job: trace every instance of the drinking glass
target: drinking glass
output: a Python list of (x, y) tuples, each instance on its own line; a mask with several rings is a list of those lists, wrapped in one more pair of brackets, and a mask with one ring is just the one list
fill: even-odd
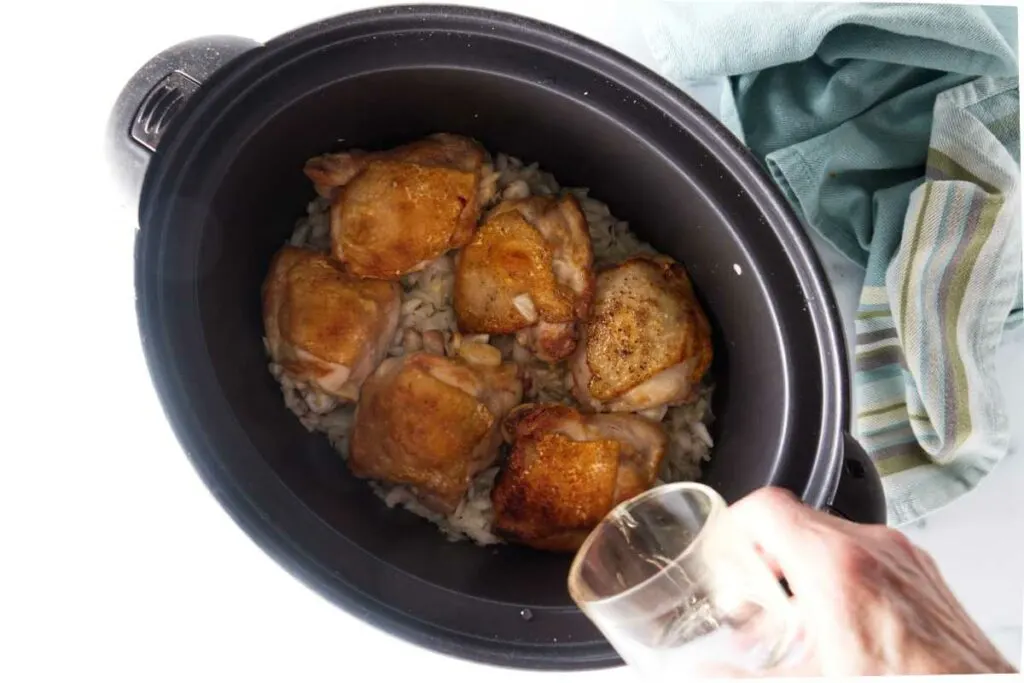
[(776, 665), (789, 663), (799, 656), (797, 615), (778, 579), (752, 546), (729, 522), (725, 502), (713, 489), (698, 483), (686, 482), (658, 486), (616, 507), (587, 538), (574, 559), (569, 575), (569, 591), (574, 601), (603, 634), (626, 663), (648, 680), (680, 680), (680, 676), (713, 676), (761, 672)]

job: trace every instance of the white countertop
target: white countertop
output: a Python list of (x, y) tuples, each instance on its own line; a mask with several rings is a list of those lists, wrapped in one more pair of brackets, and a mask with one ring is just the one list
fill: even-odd
[[(22, 26), (47, 25), (44, 43), (34, 27), (6, 39), (4, 62), (13, 67), (7, 91), (28, 93), (46, 106), (14, 107), (2, 132), (4, 148), (19, 161), (10, 198), (20, 198), (23, 215), (8, 225), (15, 247), (24, 239), (25, 254), (45, 244), (54, 271), (67, 275), (38, 286), (56, 302), (60, 325), (8, 342), (12, 352), (27, 340), (65, 362), (79, 360), (74, 382), (40, 383), (32, 362), (17, 362), (7, 377), (21, 407), (13, 432), (17, 448), (1, 449), (14, 471), (2, 477), (0, 499), (7, 556), (0, 585), (0, 630), (6, 631), (0, 665), (19, 672), (2, 680), (77, 680), (94, 671), (108, 681), (161, 680), (347, 680), (353, 672), (387, 667), (386, 680), (419, 680), (425, 670), (455, 682), (483, 676), (490, 682), (527, 680), (528, 673), (485, 668), (408, 646), (337, 609), (283, 572), (236, 527), (203, 487), (172, 436), (150, 384), (137, 339), (132, 288), (133, 215), (113, 204), (108, 181), (93, 164), (108, 108), (130, 74), (157, 51), (186, 38), (224, 32), (263, 40), (309, 21), (374, 3), (302, 0), (268, 7), (220, 0), (179, 0), (163, 4), (95, 2), (59, 13), (36, 3), (25, 10), (40, 13), (39, 25), (19, 17)], [(930, 552), (969, 611), (1012, 661), (1020, 663), (1024, 554), (1019, 540), (1024, 516), (1024, 332), (1019, 331), (1003, 345), (998, 361), (1015, 428), (1013, 453), (974, 492), (907, 532)], [(534, 15), (601, 40), (647, 63), (649, 57), (624, 2), (500, 1), (473, 3)], [(849, 327), (858, 294), (860, 273), (825, 245), (820, 249)], [(19, 258), (2, 273), (14, 315), (50, 319), (20, 294), (25, 281), (15, 276), (24, 260)], [(623, 670), (561, 675), (590, 682), (630, 680)], [(694, 93), (704, 105), (715, 106), (713, 87)], [(44, 140), (62, 144), (61, 154), (42, 153)], [(57, 197), (61, 209), (35, 212)], [(20, 60), (39, 60), (36, 69), (22, 69)], [(57, 400), (71, 389), (71, 405)], [(107, 28), (82, 29), (87, 21)], [(78, 159), (81, 167), (59, 166)]]

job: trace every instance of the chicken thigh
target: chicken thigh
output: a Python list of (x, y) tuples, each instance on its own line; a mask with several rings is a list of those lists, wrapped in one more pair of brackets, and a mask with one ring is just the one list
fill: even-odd
[(693, 399), (698, 385), (711, 363), (712, 351), (710, 326), (683, 267), (666, 257), (633, 257), (597, 276), (594, 307), (576, 352), (570, 362), (575, 396), (582, 405), (595, 411), (640, 412), (685, 403)]
[(436, 134), (419, 141), (383, 152), (353, 151), (316, 157), (306, 162), (305, 173), (313, 181), (319, 195), (332, 199), (330, 215), (332, 254), (355, 274), (363, 277), (393, 279), (423, 269), (428, 263), (452, 249), (462, 247), (471, 239), (482, 209), (494, 196), (494, 181), (484, 149), (471, 139), (449, 134)]
[(518, 342), (544, 361), (555, 362), (570, 356), (576, 346), (578, 322), (588, 315), (593, 293), (593, 253), (587, 224), (576, 199), (571, 196), (561, 198), (539, 197), (506, 201), (494, 209), (468, 245), (459, 253), (453, 297), (459, 329), (468, 333), (501, 334), (516, 333)]
[(421, 352), (387, 359), (364, 385), (353, 428), (348, 463), (355, 476), (407, 486), (425, 506), (442, 514), (450, 514), (456, 510), (476, 474), (495, 463), (501, 440), (500, 426), (502, 418), (522, 399), (522, 385), (515, 364), (501, 364), (499, 353), (494, 363), (474, 364), (462, 358), (454, 359)]
[(614, 506), (648, 489), (655, 481), (667, 448), (667, 436), (658, 424), (636, 415), (624, 414), (585, 414), (561, 404), (527, 404), (516, 409), (504, 420), (503, 430), (506, 440), (512, 444), (511, 454), (492, 491), (496, 531), (507, 538), (538, 549), (569, 552), (577, 550), (589, 533)]
[(276, 253), (262, 288), (263, 317), (268, 350), (273, 360), (294, 380), (311, 384), (322, 392), (342, 401), (357, 401), (361, 384), (384, 358), (398, 325), (400, 309), (400, 286), (394, 282), (363, 280), (347, 274), (324, 253), (288, 246)]

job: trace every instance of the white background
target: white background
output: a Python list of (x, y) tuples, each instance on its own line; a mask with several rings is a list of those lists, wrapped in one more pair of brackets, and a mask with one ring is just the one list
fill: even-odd
[[(4, 324), (0, 347), (8, 366), (3, 374), (3, 474), (0, 481), (0, 681), (101, 679), (107, 681), (249, 680), (340, 681), (387, 666), (386, 680), (437, 674), (449, 680), (523, 681), (529, 674), (483, 668), (411, 647), (369, 628), (312, 593), (269, 560), (225, 515), (200, 483), (171, 434), (149, 382), (138, 343), (132, 283), (133, 215), (116, 195), (101, 161), (104, 120), (122, 84), (155, 52), (178, 41), (204, 34), (232, 33), (264, 40), (309, 21), (374, 3), (300, 0), (276, 4), (186, 0), (162, 3), (30, 3), (3, 10), (0, 152), (0, 219), (5, 240), (0, 277)], [(1023, 456), (1017, 451), (973, 494), (909, 532), (935, 555), (957, 593), (1002, 649), (1019, 663), (1023, 560), (1020, 545)], [(474, 4), (514, 8), (600, 39), (646, 62), (649, 58), (632, 18), (642, 3), (532, 1), (512, 3), (497, 0)], [(1006, 389), (1016, 407), (1018, 451), (1024, 412), (1024, 336), (1000, 352)], [(859, 275), (823, 247), (823, 254), (846, 312), (855, 300)], [(623, 671), (561, 675), (583, 681), (627, 680)], [(713, 96), (701, 91), (698, 98), (713, 105)]]

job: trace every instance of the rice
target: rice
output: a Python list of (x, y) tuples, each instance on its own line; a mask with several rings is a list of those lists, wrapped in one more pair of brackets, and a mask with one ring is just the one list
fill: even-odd
[[(566, 362), (551, 365), (538, 361), (511, 336), (461, 335), (457, 330), (452, 302), (454, 263), (451, 253), (433, 262), (424, 271), (403, 276), (400, 325), (387, 353), (393, 357), (421, 350), (455, 356), (464, 342), (485, 341), (500, 349), (503, 359), (519, 364), (524, 378), (524, 402), (553, 402), (577, 405), (570, 391), (570, 375)], [(533, 164), (527, 165), (515, 158), (500, 153), (495, 159), (493, 177), (498, 193), (495, 201), (539, 195), (573, 194), (578, 200), (588, 222), (597, 268), (613, 265), (633, 255), (658, 253), (630, 231), (627, 223), (614, 218), (607, 205), (589, 196), (586, 188), (561, 188), (553, 176)], [(466, 496), (452, 516), (440, 515), (423, 506), (407, 488), (371, 482), (371, 487), (388, 507), (400, 506), (434, 523), (452, 541), (469, 540), (484, 546), (503, 542), (492, 531), (494, 515), (490, 495), (499, 468), (494, 466), (476, 476)], [(659, 478), (662, 483), (699, 479), (703, 462), (709, 460), (713, 444), (708, 428), (713, 418), (710, 407), (713, 388), (708, 382), (701, 387), (696, 401), (669, 409), (659, 416), (670, 440)], [(268, 369), (281, 386), (284, 402), (307, 430), (324, 434), (335, 449), (346, 459), (355, 410), (353, 405), (338, 405), (334, 399), (286, 376), (278, 364), (271, 362)], [(318, 197), (307, 206), (307, 215), (298, 220), (288, 243), (294, 246), (326, 251), (330, 248), (328, 200)]]

